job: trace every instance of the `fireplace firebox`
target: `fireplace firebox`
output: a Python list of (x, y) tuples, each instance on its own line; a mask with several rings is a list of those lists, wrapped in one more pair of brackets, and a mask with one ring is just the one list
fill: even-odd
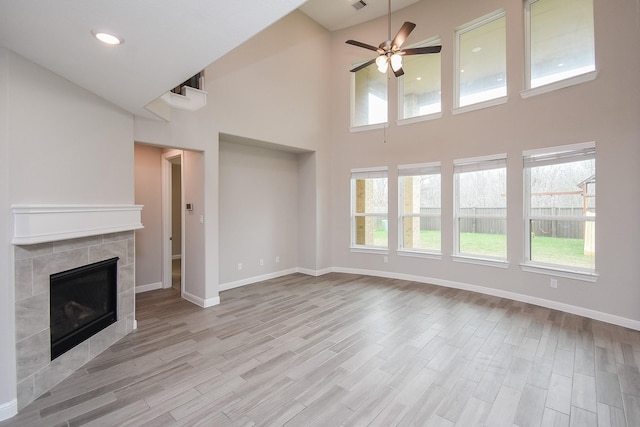
[(51, 361), (117, 321), (117, 265), (119, 257), (110, 259), (50, 275), (50, 309)]

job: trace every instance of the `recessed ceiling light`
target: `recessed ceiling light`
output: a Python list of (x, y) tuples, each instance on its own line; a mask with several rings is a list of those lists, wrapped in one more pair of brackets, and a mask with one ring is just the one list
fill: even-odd
[(421, 79), (421, 77), (416, 77), (416, 80), (420, 81)]
[(94, 32), (92, 31), (93, 36), (102, 42), (109, 45), (119, 45), (125, 42), (124, 41), (124, 40), (114, 35), (108, 33), (102, 32)]
[(481, 51), (483, 49), (480, 47), (475, 47), (471, 49), (473, 50), (472, 51), (473, 53), (477, 53)]

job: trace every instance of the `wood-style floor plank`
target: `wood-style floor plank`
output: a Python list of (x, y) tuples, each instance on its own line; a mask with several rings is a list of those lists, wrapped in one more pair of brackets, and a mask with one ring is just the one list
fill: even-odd
[(138, 328), (21, 411), (15, 418), (0, 423), (0, 427), (23, 426), (369, 426), (423, 425), (428, 426), (640, 426), (640, 332), (528, 304), (470, 292), (399, 280), (333, 273), (318, 277), (294, 274), (221, 293), (221, 305), (204, 309), (182, 300), (173, 288), (137, 294), (136, 309)]

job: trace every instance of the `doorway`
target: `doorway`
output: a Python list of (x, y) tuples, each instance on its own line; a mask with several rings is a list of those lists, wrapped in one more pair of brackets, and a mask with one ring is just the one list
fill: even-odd
[(183, 152), (179, 150), (173, 150), (162, 154), (163, 160), (162, 164), (163, 180), (162, 190), (163, 198), (162, 222), (163, 226), (163, 288), (173, 288), (182, 293), (184, 281), (184, 242), (183, 193)]

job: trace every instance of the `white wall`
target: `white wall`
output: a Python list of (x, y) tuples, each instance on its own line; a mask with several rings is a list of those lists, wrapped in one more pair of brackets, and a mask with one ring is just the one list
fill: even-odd
[(8, 110), (9, 64), (11, 55), (5, 48), (0, 48), (0, 350), (0, 420), (13, 416), (17, 410), (16, 392), (15, 333), (15, 300), (13, 261), (13, 249), (10, 243), (13, 231), (13, 220), (10, 208), (11, 201), (9, 180), (10, 176), (9, 172), (10, 168), (8, 129), (9, 129)]
[[(490, 292), (509, 292), (624, 318), (640, 322), (640, 266), (636, 258), (640, 251), (640, 222), (636, 220), (640, 207), (637, 185), (640, 180), (640, 169), (636, 166), (640, 157), (640, 90), (634, 70), (640, 69), (640, 51), (636, 48), (640, 37), (639, 14), (634, 1), (611, 2), (595, 0), (596, 63), (599, 73), (595, 81), (526, 99), (518, 94), (524, 88), (523, 3), (503, 0), (451, 2), (444, 0), (417, 3), (393, 15), (392, 26), (397, 29), (405, 19), (418, 24), (407, 43), (414, 43), (438, 35), (442, 38), (442, 92), (443, 118), (398, 127), (396, 78), (389, 79), (390, 126), (386, 131), (386, 144), (382, 130), (349, 133), (349, 70), (353, 62), (371, 57), (366, 51), (344, 44), (345, 39), (355, 39), (374, 44), (385, 37), (386, 23), (380, 20), (332, 33), (332, 131), (332, 265), (343, 268), (379, 271), (383, 274), (405, 274), (438, 281), (487, 287)], [(596, 283), (560, 278), (558, 289), (549, 289), (549, 276), (523, 272), (519, 264), (524, 260), (522, 150), (596, 140), (597, 146), (596, 168), (598, 181), (597, 266), (600, 277)], [(349, 252), (349, 172), (352, 167), (388, 166), (390, 171), (389, 211), (390, 225), (397, 217), (397, 164), (441, 161), (443, 166), (442, 261), (397, 257), (397, 227), (391, 226), (389, 264), (384, 264), (381, 256)], [(450, 256), (453, 249), (453, 159), (501, 153), (508, 153), (508, 270), (453, 262)], [(454, 28), (502, 7), (507, 11), (507, 38), (508, 102), (503, 105), (452, 116), (453, 94)]]
[(0, 48), (0, 225), (0, 305), (0, 418), (6, 414), (2, 412), (16, 398), (15, 373), (15, 352), (13, 250), (11, 244), (13, 219), (10, 206), (17, 203), (86, 204), (134, 204), (133, 171), (133, 116), (68, 81), (13, 53)]
[[(294, 268), (298, 266), (298, 202), (300, 195), (298, 189), (298, 155), (286, 152), (242, 144), (220, 141), (220, 197), (219, 202), (220, 226), (220, 282), (222, 286), (245, 279), (270, 274), (275, 272)], [(242, 270), (238, 270), (238, 263), (242, 263)], [(275, 257), (279, 257), (279, 263), (275, 262)], [(263, 260), (263, 265), (258, 261)]]
[(136, 287), (147, 286), (153, 288), (161, 286), (162, 282), (162, 161), (163, 148), (140, 144), (135, 144), (134, 154), (135, 174), (135, 203), (144, 206), (141, 215), (144, 228), (135, 232), (136, 238)]

